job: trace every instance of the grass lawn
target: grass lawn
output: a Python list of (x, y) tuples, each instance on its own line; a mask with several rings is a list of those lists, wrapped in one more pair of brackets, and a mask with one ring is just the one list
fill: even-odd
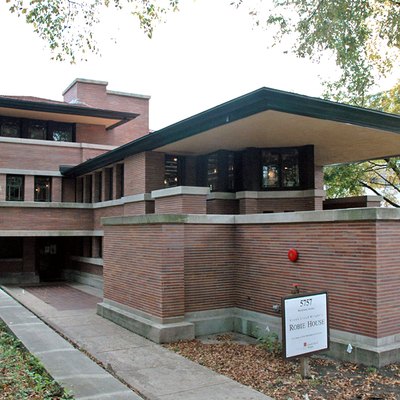
[(12, 335), (6, 328), (4, 322), (0, 320), (0, 400), (8, 399), (17, 400), (21, 399), (62, 400), (73, 399), (73, 397), (67, 394), (64, 390), (46, 371), (38, 359), (33, 356), (22, 346), (21, 342)]

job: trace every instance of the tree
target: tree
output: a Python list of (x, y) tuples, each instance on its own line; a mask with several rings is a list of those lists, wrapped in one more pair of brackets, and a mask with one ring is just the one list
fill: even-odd
[(5, 0), (9, 5), (9, 11), (16, 14), (20, 17), (24, 17), (27, 23), (32, 25), (35, 33), (47, 43), (53, 54), (53, 58), (60, 61), (65, 60), (75, 62), (77, 58), (84, 59), (87, 52), (98, 53), (99, 49), (93, 33), (93, 26), (100, 22), (101, 11), (108, 7), (112, 7), (129, 12), (138, 19), (142, 30), (151, 38), (155, 24), (163, 20), (168, 13), (178, 10), (178, 0), (68, 0)]
[[(275, 29), (273, 45), (280, 44), (283, 38), (289, 37), (294, 38), (290, 51), (300, 57), (307, 58), (318, 61), (325, 56), (332, 56), (341, 72), (337, 80), (326, 82), (326, 97), (347, 102), (356, 105), (364, 106), (367, 94), (373, 86), (376, 80), (390, 73), (400, 59), (400, 0), (271, 0), (272, 6), (269, 10), (262, 7), (250, 9), (250, 13), (254, 16), (256, 24)], [(250, 0), (238, 0), (231, 3), (238, 7), (246, 5)]]
[[(367, 189), (378, 195), (382, 196), (386, 203), (394, 207), (400, 207), (400, 157), (393, 157), (379, 160), (335, 166), (326, 167), (324, 171), (324, 177), (328, 198), (355, 196), (364, 194), (366, 188)], [(386, 91), (367, 97), (366, 101), (369, 108), (400, 114), (400, 82), (390, 90)]]

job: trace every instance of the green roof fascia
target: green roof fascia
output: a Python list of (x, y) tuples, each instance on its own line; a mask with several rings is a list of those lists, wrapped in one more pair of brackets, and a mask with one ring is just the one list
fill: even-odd
[(76, 105), (39, 102), (15, 99), (4, 97), (0, 97), (0, 107), (41, 112), (64, 114), (94, 117), (108, 119), (117, 119), (121, 121), (106, 129), (109, 130), (116, 126), (134, 119), (140, 115), (135, 113), (101, 109)]
[(278, 111), (286, 113), (351, 124), (393, 132), (400, 133), (400, 116), (329, 101), (268, 88), (262, 88), (222, 104), (135, 140), (116, 149), (71, 168), (64, 170), (63, 175), (70, 177), (79, 176), (119, 161), (129, 156), (146, 151), (150, 151), (209, 130), (250, 116), (268, 110)]

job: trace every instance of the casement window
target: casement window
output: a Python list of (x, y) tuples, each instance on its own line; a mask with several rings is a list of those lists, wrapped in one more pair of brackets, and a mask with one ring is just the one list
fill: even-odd
[(26, 123), (26, 137), (30, 139), (34, 139), (45, 140), (47, 139), (47, 122), (45, 121), (41, 121), (27, 120)]
[(222, 150), (215, 153), (209, 154), (206, 159), (207, 165), (207, 185), (211, 191), (228, 192), (232, 192), (236, 190), (235, 176), (236, 172), (235, 153), (228, 151)]
[(7, 175), (6, 180), (6, 200), (9, 201), (23, 201), (24, 199), (24, 176), (18, 175)]
[(75, 124), (41, 120), (34, 120), (22, 118), (0, 117), (0, 136), (6, 137), (21, 138), (40, 140), (71, 142), (75, 142)]
[(73, 142), (74, 140), (74, 133), (73, 124), (50, 121), (49, 120), (48, 127), (47, 136), (47, 140), (57, 141), (64, 142)]
[(164, 187), (171, 187), (180, 186), (184, 184), (183, 174), (184, 164), (184, 158), (179, 156), (166, 154), (164, 164)]
[(299, 151), (296, 149), (288, 149), (276, 150), (264, 149), (261, 151), (262, 171), (262, 183), (261, 185), (262, 189), (296, 188), (300, 186), (299, 161)]
[(34, 181), (34, 200), (37, 202), (50, 202), (51, 200), (51, 177), (37, 176), (35, 176)]
[(17, 138), (21, 137), (21, 125), (19, 120), (18, 119), (10, 118), (3, 118), (1, 119), (0, 120), (0, 136)]

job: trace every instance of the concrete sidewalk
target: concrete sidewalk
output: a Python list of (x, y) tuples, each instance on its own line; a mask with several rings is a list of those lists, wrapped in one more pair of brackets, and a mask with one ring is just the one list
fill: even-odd
[[(10, 294), (55, 329), (64, 335), (79, 347), (93, 356), (123, 381), (136, 390), (144, 399), (155, 400), (257, 400), (271, 400), (271, 398), (182, 357), (97, 315), (94, 304), (102, 298), (101, 291), (87, 286), (71, 284), (62, 286), (63, 289), (54, 289), (50, 286), (41, 291), (11, 287), (3, 288)], [(4, 319), (1, 312), (2, 301), (11, 301), (3, 295), (0, 299), (0, 318)], [(115, 394), (112, 399), (125, 399), (125, 392), (120, 394)], [(13, 310), (15, 314), (24, 313), (23, 308)], [(141, 398), (131, 392), (135, 399)]]
[(0, 289), (0, 317), (23, 343), (27, 349), (39, 359), (53, 378), (74, 395), (76, 399), (84, 400), (95, 399), (101, 400), (109, 399), (140, 400), (141, 398), (84, 354), (75, 348), (42, 321), (6, 293)]

